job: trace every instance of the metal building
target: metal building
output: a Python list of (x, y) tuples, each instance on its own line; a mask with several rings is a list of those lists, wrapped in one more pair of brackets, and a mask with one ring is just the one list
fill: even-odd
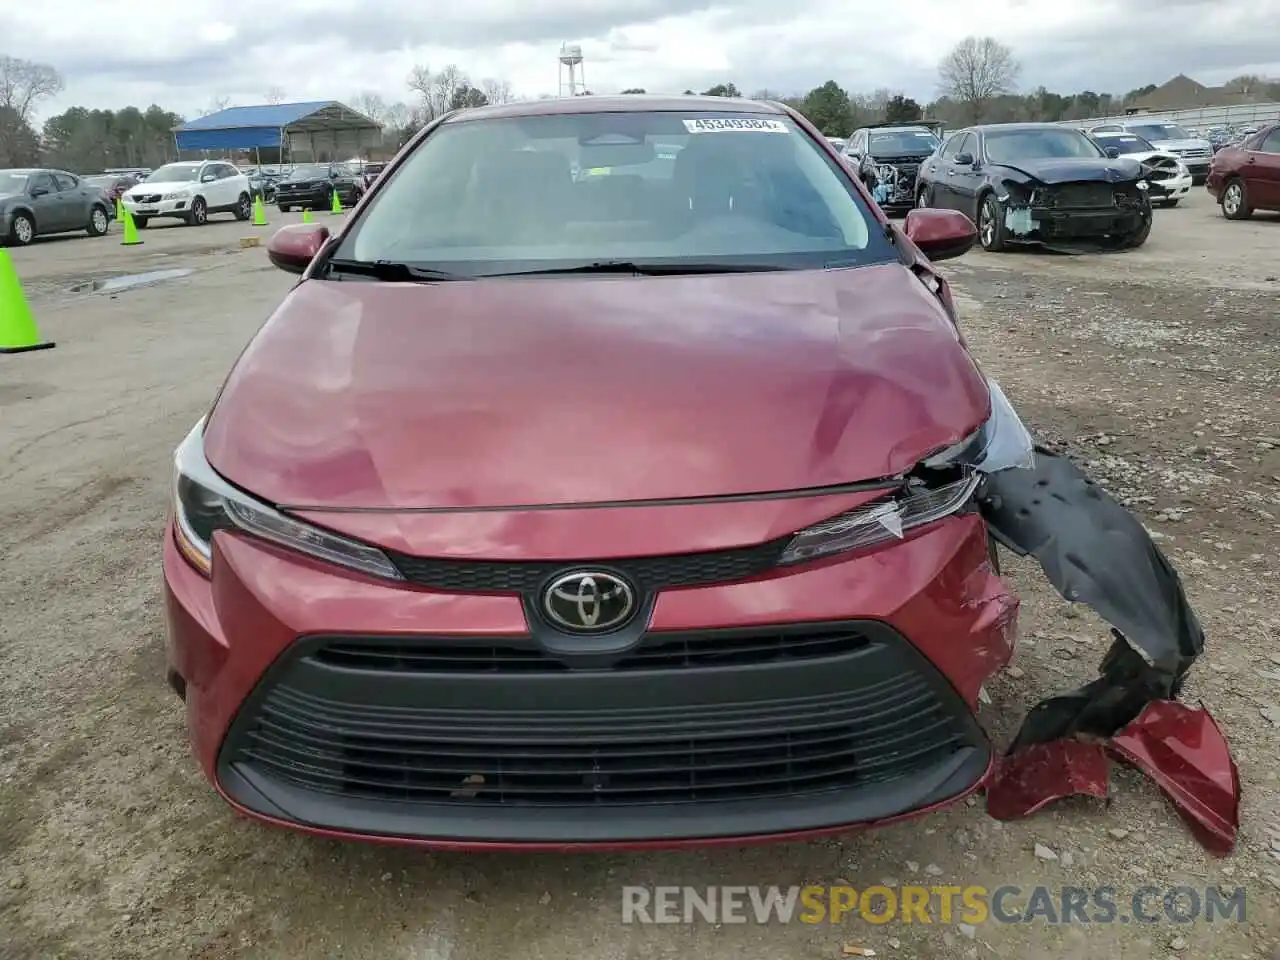
[(174, 129), (175, 144), (179, 151), (209, 152), (223, 155), (236, 150), (251, 151), (255, 149), (281, 148), (284, 155), (295, 161), (342, 160), (352, 156), (363, 156), (367, 148), (381, 145), (381, 124), (337, 101), (314, 101), (271, 105), (231, 107), (190, 121)]

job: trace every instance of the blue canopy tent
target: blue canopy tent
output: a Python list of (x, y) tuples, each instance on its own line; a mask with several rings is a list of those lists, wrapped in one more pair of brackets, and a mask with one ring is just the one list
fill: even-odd
[(198, 151), (224, 154), (234, 150), (251, 150), (265, 148), (279, 148), (294, 158), (304, 153), (309, 160), (320, 160), (322, 152), (329, 154), (328, 159), (338, 160), (359, 154), (366, 145), (380, 142), (381, 124), (337, 101), (313, 101), (272, 105), (232, 107), (192, 120), (174, 129), (175, 145), (179, 151)]

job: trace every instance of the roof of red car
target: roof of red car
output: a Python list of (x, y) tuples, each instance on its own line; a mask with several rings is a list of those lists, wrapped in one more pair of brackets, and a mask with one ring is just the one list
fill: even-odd
[(449, 118), (448, 122), (463, 122), (473, 120), (542, 115), (624, 112), (703, 111), (734, 114), (750, 113), (759, 114), (786, 115), (785, 109), (776, 103), (748, 99), (690, 95), (629, 95), (599, 96), (591, 95), (520, 102), (467, 109)]

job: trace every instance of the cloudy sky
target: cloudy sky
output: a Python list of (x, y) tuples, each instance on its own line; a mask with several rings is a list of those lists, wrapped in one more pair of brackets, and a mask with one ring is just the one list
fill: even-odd
[(791, 94), (834, 78), (852, 92), (892, 87), (924, 101), (936, 94), (936, 62), (957, 39), (969, 33), (991, 35), (1012, 47), (1023, 65), (1021, 87), (1121, 92), (1184, 72), (1213, 84), (1245, 72), (1280, 77), (1280, 0), (968, 0), (887, 0), (473, 0), (427, 3), (417, 0), (272, 0), (262, 3), (191, 0), (140, 0), (104, 6), (99, 0), (18, 0), (0, 3), (0, 52), (53, 64), (67, 80), (65, 93), (39, 111), (45, 117), (73, 104), (104, 108), (155, 103), (190, 117), (224, 96), (239, 104), (260, 103), (275, 86), (290, 100), (347, 99), (368, 90), (391, 100), (408, 99), (405, 79), (412, 66), (456, 63), (474, 78), (505, 78), (523, 96), (558, 93), (557, 54), (562, 41), (581, 43), (589, 89), (601, 94), (635, 86), (668, 93), (731, 80), (747, 93), (762, 89)]

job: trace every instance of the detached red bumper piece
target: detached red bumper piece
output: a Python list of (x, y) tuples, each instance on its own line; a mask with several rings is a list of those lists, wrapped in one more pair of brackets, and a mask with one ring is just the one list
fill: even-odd
[(1031, 710), (988, 786), (988, 811), (998, 819), (1012, 819), (1033, 813), (1054, 800), (1073, 795), (1107, 796), (1107, 754), (1140, 768), (1161, 787), (1205, 847), (1220, 856), (1232, 852), (1239, 823), (1240, 780), (1227, 743), (1209, 713), (1176, 702), (1183, 679), (1204, 646), (1204, 633), (1186, 598), (1177, 573), (1138, 520), (1065, 459), (1038, 447), (1035, 468), (1000, 471), (988, 478), (981, 496), (983, 513), (994, 535), (1016, 553), (1035, 556), (1056, 589), (1068, 600), (1088, 605), (1113, 625), (1114, 642), (1101, 664), (1098, 678), (1076, 689), (1044, 700)]

